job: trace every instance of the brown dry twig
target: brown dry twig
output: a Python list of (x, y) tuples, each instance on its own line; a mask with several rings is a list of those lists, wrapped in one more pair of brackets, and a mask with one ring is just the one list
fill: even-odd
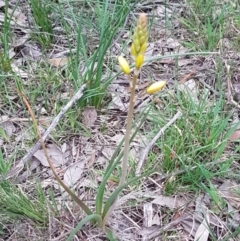
[(49, 156), (46, 149), (44, 141), (42, 137), (39, 129), (37, 123), (37, 121), (31, 107), (28, 102), (27, 99), (24, 94), (17, 90), (18, 93), (22, 98), (24, 102), (27, 107), (32, 119), (38, 135), (40, 143), (43, 149), (45, 156), (50, 167), (52, 171), (54, 176), (59, 183), (64, 189), (71, 197), (75, 202), (79, 204), (79, 205), (88, 215), (92, 214), (91, 210), (74, 194), (60, 178), (56, 172), (54, 167), (50, 160)]
[(180, 79), (178, 83), (180, 84), (184, 83), (188, 80), (195, 74), (196, 74), (196, 69), (192, 71), (188, 74), (182, 78), (181, 77), (181, 81)]
[(240, 109), (240, 105), (234, 100), (232, 93), (232, 85), (230, 77), (230, 65), (228, 65), (225, 61), (225, 65), (227, 70), (227, 81), (228, 93), (227, 98), (229, 102), (230, 103), (232, 104), (239, 109)]
[(169, 126), (173, 124), (176, 120), (182, 116), (182, 114), (179, 110), (168, 123), (162, 128), (160, 130), (156, 135), (149, 143), (146, 147), (141, 155), (141, 157), (138, 163), (135, 174), (138, 175), (140, 175), (140, 171), (144, 162), (144, 161), (148, 155), (148, 154), (152, 147)]
[[(59, 113), (54, 119), (51, 124), (42, 136), (43, 143), (45, 141), (51, 132), (56, 126), (67, 111), (68, 109), (72, 107), (72, 105), (82, 97), (84, 89), (85, 89), (86, 85), (84, 84), (76, 93), (70, 100), (62, 109)], [(28, 152), (19, 162), (12, 170), (10, 170), (6, 177), (6, 179), (12, 178), (18, 176), (18, 175), (22, 170), (24, 166), (32, 157), (36, 151), (40, 149), (41, 145), (41, 141), (39, 140)]]

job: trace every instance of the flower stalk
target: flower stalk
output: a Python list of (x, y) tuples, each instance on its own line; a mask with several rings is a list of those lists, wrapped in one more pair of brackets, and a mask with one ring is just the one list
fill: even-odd
[[(129, 76), (131, 90), (129, 107), (127, 119), (127, 123), (126, 130), (123, 154), (122, 167), (122, 172), (118, 187), (120, 187), (124, 185), (128, 171), (128, 159), (130, 140), (131, 128), (133, 116), (135, 97), (135, 91), (138, 77), (139, 73), (144, 61), (144, 54), (146, 50), (147, 46), (148, 37), (147, 24), (147, 19), (146, 14), (139, 14), (138, 22), (133, 35), (131, 49), (131, 54), (135, 62), (135, 67), (132, 79), (130, 76), (130, 68), (128, 62), (122, 56), (118, 57), (118, 61), (121, 68), (124, 73)], [(116, 197), (108, 211), (104, 217), (103, 221), (103, 225), (105, 225), (107, 219), (111, 213), (114, 208), (117, 198)]]
[(131, 54), (132, 56), (135, 60), (135, 67), (132, 82), (130, 100), (128, 113), (126, 130), (124, 148), (124, 154), (122, 162), (122, 174), (120, 179), (119, 186), (123, 185), (125, 181), (127, 175), (128, 169), (128, 165), (129, 143), (131, 131), (131, 127), (132, 123), (134, 107), (135, 97), (135, 90), (139, 73), (144, 61), (144, 54), (146, 50), (147, 46), (148, 37), (147, 24), (147, 19), (146, 14), (141, 14), (139, 15), (138, 22), (133, 35), (133, 39), (131, 47)]

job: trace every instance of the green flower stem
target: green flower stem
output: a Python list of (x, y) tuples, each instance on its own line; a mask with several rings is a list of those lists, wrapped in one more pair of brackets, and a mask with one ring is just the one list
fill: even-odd
[[(134, 107), (135, 97), (135, 91), (137, 80), (139, 74), (139, 70), (135, 69), (134, 71), (134, 75), (132, 80), (131, 91), (129, 107), (127, 119), (127, 124), (125, 137), (124, 150), (123, 158), (122, 163), (122, 174), (119, 183), (118, 188), (122, 186), (124, 183), (127, 175), (128, 169), (128, 159), (129, 147), (131, 130), (132, 120)], [(115, 205), (118, 195), (117, 195), (112, 203), (111, 207), (108, 210), (105, 216), (104, 217), (102, 224), (103, 226), (104, 227), (107, 220), (110, 215), (114, 209)]]
[(119, 186), (122, 186), (124, 183), (127, 175), (128, 169), (128, 158), (130, 137), (131, 131), (131, 127), (133, 115), (134, 106), (135, 98), (135, 91), (137, 79), (138, 77), (139, 71), (135, 69), (134, 71), (134, 75), (132, 81), (131, 91), (129, 107), (127, 119), (127, 123), (126, 130), (124, 148), (124, 154), (122, 162), (122, 174), (120, 179)]

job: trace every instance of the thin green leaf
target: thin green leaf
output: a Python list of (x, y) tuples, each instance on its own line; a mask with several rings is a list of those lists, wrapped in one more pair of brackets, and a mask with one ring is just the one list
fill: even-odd
[(124, 184), (116, 189), (113, 193), (108, 199), (104, 207), (103, 213), (102, 215), (103, 220), (106, 215), (109, 209), (116, 199), (121, 191), (126, 187), (132, 183), (137, 181), (144, 177), (148, 176), (155, 172), (155, 170), (150, 170), (152, 171), (149, 171), (139, 176), (132, 178)]
[(111, 241), (117, 241), (117, 240), (114, 236), (113, 232), (108, 228), (106, 226), (105, 230), (105, 234), (106, 232), (107, 238)]
[[(99, 187), (98, 192), (96, 198), (96, 213), (100, 215), (102, 211), (103, 199), (104, 192), (107, 181), (109, 178), (112, 172), (119, 162), (123, 155), (123, 150), (116, 159), (116, 157), (124, 141), (124, 137), (121, 142), (119, 144), (112, 156), (111, 160), (110, 160), (104, 175), (104, 177)], [(131, 137), (130, 142), (132, 141), (138, 132), (140, 128), (144, 122), (150, 110), (150, 108), (149, 107), (145, 114), (144, 110), (140, 115), (140, 117), (144, 114), (143, 118)], [(136, 119), (135, 124), (137, 121)]]
[(101, 227), (102, 219), (100, 215), (94, 214), (90, 214), (92, 215), (89, 215), (82, 219), (78, 224), (72, 231), (70, 235), (67, 239), (66, 241), (71, 241), (76, 233), (80, 230), (82, 229), (80, 228), (84, 227), (82, 226), (91, 220), (93, 220), (97, 221), (99, 227)]
[(9, 139), (4, 129), (0, 127), (0, 135), (4, 140), (5, 138), (5, 141), (9, 142)]

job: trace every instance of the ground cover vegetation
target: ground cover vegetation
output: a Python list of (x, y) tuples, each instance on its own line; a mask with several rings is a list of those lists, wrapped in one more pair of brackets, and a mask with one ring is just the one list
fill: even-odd
[(0, 240), (195, 240), (240, 240), (239, 142), (240, 138), (239, 122), (240, 96), (239, 60), (240, 6), (236, 0), (222, 1), (217, 0), (205, 1), (194, 0), (176, 1), (168, 0), (162, 1), (104, 0), (100, 1), (0, 0), (0, 71), (0, 92)]

